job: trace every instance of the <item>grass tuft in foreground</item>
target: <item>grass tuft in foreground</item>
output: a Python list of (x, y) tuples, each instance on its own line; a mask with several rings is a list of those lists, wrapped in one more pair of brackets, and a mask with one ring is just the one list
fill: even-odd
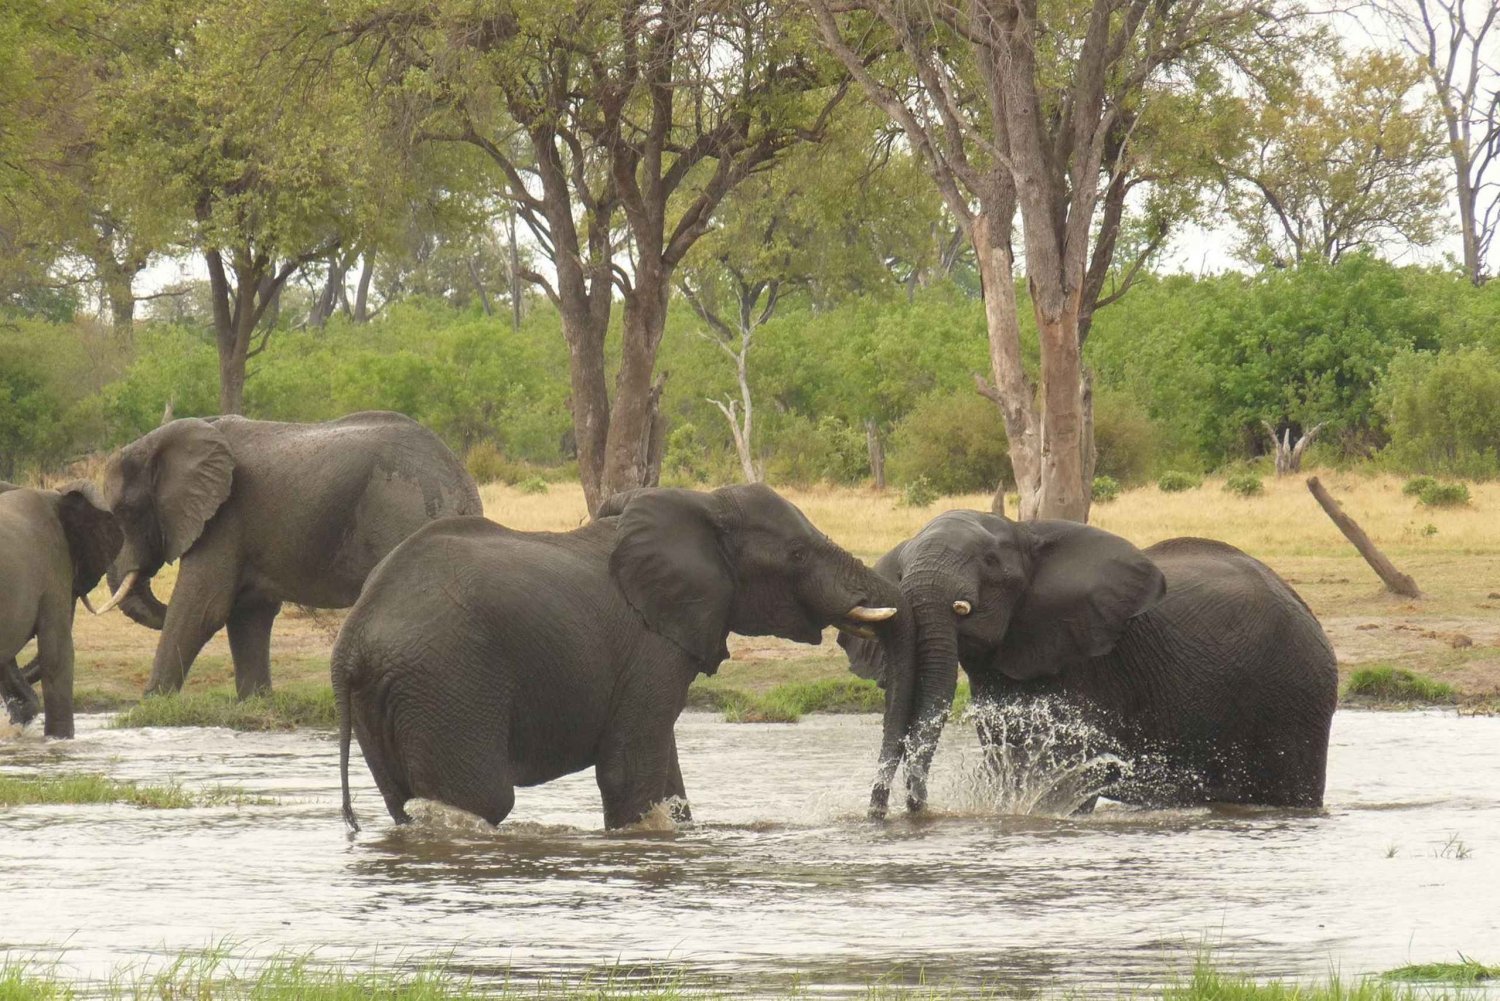
[(229, 691), (215, 690), (207, 692), (149, 696), (120, 714), (109, 725), (115, 728), (168, 727), (223, 727), (243, 731), (277, 731), (308, 727), (335, 728), (336, 714), (332, 690), (328, 687), (299, 686), (292, 688), (278, 689), (266, 695), (239, 700)]
[[(174, 783), (165, 785), (143, 785), (132, 782), (121, 782), (93, 772), (64, 775), (32, 777), (0, 776), (0, 807), (31, 805), (75, 805), (122, 804), (158, 809), (179, 809), (202, 806), (243, 805), (262, 805), (273, 801), (231, 787), (217, 786), (197, 792), (191, 792)], [(0, 1001), (8, 996), (0, 989)]]
[(1423, 983), (1437, 983), (1467, 986), (1500, 979), (1500, 966), (1486, 966), (1460, 954), (1460, 962), (1411, 964), (1388, 971), (1381, 976), (1389, 981)]
[(1378, 664), (1359, 669), (1352, 674), (1345, 688), (1345, 698), (1376, 703), (1399, 704), (1448, 704), (1456, 701), (1456, 694), (1452, 686), (1388, 664)]

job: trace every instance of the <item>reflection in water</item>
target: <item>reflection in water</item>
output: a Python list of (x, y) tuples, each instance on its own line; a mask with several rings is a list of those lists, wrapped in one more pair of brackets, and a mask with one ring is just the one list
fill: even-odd
[[(1142, 811), (1104, 802), (1092, 815), (1069, 816), (1068, 800), (1088, 791), (986, 761), (970, 727), (950, 727), (933, 768), (932, 814), (872, 825), (862, 814), (880, 733), (876, 717), (810, 717), (797, 725), (730, 725), (693, 713), (678, 723), (679, 748), (697, 822), (675, 830), (606, 834), (591, 772), (519, 792), (513, 819), (495, 830), (438, 806), (404, 829), (387, 824), (380, 799), (362, 766), (352, 770), (365, 831), (350, 841), (338, 817), (336, 746), (326, 734), (237, 734), (208, 730), (102, 731), (100, 718), (83, 718), (77, 741), (43, 743), (33, 730), (0, 742), (0, 772), (101, 771), (122, 779), (237, 785), (278, 804), (156, 812), (126, 807), (31, 807), (0, 810), (0, 860), (13, 919), (0, 926), (0, 950), (62, 961), (63, 971), (103, 977), (119, 965), (228, 939), (245, 956), (287, 951), (378, 966), (442, 956), (461, 973), (512, 980), (664, 965), (731, 990), (774, 995), (794, 978), (833, 994), (859, 994), (867, 982), (955, 981), (1003, 988), (1143, 986), (1184, 965), (1206, 943), (1230, 966), (1266, 976), (1349, 974), (1464, 953), (1484, 958), (1500, 939), (1500, 718), (1343, 712), (1335, 718), (1327, 808), (1319, 813), (1237, 808)], [(1467, 848), (1464, 859), (1443, 848), (1456, 836)], [(1062, 816), (1016, 815), (1020, 805)]]

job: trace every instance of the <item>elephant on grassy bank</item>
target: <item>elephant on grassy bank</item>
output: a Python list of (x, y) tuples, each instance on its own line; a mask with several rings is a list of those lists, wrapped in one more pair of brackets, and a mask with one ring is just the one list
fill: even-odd
[[(817, 644), (829, 624), (892, 645), (891, 658), (905, 663), (910, 632), (888, 627), (897, 616), (898, 589), (823, 536), (798, 509), (763, 485), (700, 492), (643, 488), (612, 499), (596, 521), (569, 533), (518, 532), (479, 518), (452, 518), (427, 526), (398, 547), (376, 570), (340, 632), (332, 656), (332, 678), (339, 718), (345, 818), (357, 830), (349, 798), (348, 761), (351, 728), (393, 819), (404, 823), (409, 798), (435, 799), (497, 824), (512, 811), (515, 787), (539, 784), (594, 765), (609, 829), (633, 824), (657, 804), (674, 800), (685, 818), (685, 793), (673, 730), (694, 676), (716, 672), (730, 631)], [(910, 699), (910, 687), (893, 674), (887, 700)]]
[[(104, 497), (124, 531), (124, 543), (108, 574), (114, 603), (135, 621), (161, 631), (147, 692), (178, 691), (202, 646), (226, 624), (239, 696), (270, 689), (270, 633), (283, 601), (324, 609), (352, 606), (372, 568), (400, 542), (429, 521), (447, 516), (483, 514), (478, 492), (469, 475), (442, 441), (415, 421), (396, 413), (365, 411), (324, 423), (304, 424), (257, 421), (236, 416), (173, 420), (119, 450), (105, 469)], [(149, 583), (160, 567), (180, 559), (177, 582), (168, 606), (156, 599)]]
[[(1191, 537), (1167, 540), (1142, 551), (1121, 538), (1088, 526), (1060, 521), (1017, 523), (989, 514), (956, 510), (939, 516), (880, 560), (875, 569), (899, 585), (914, 620), (919, 695), (905, 724), (909, 810), (920, 810), (925, 803), (927, 770), (954, 692), (959, 664), (968, 675), (976, 708), (1049, 696), (1074, 709), (1128, 759), (1155, 761), (1150, 775), (1127, 778), (1105, 794), (1128, 801), (1158, 805), (1220, 801), (1314, 808), (1322, 803), (1330, 725), (1337, 698), (1336, 657), (1321, 627), (1302, 599), (1268, 567), (1228, 544)], [(855, 673), (881, 681), (894, 669), (883, 647), (856, 639), (843, 640)], [(896, 760), (884, 758), (872, 796), (872, 812), (883, 815)], [(980, 713), (980, 742), (1024, 741), (1026, 735), (987, 727)]]
[[(74, 734), (73, 704), (74, 658), (72, 631), (75, 602), (95, 587), (121, 546), (122, 532), (89, 484), (57, 491), (17, 488), (0, 482), (0, 616), (0, 688), (12, 721), (24, 724), (35, 716), (38, 706), (32, 685), (42, 683), (45, 735), (67, 739)], [(14, 657), (34, 636), (38, 654), (23, 672)]]

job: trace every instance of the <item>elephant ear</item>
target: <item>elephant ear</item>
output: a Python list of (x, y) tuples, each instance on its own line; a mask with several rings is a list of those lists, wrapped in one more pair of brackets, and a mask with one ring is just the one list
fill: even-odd
[(734, 575), (722, 542), (722, 529), (716, 497), (687, 490), (646, 488), (631, 492), (618, 516), (616, 543), (610, 559), (610, 571), (630, 605), (643, 617), (647, 627), (669, 639), (699, 662), (713, 668), (728, 655), (724, 644), (734, 595)]
[(58, 506), (58, 517), (68, 543), (73, 573), (73, 594), (75, 598), (88, 594), (97, 584), (118, 553), (123, 543), (123, 533), (113, 514), (98, 501), (91, 485), (66, 488), (61, 494)]
[(235, 465), (227, 440), (215, 426), (203, 420), (191, 418), (174, 421), (160, 430), (162, 437), (154, 454), (155, 496), (165, 544), (164, 560), (170, 562), (182, 556), (200, 536), (207, 522), (229, 496)]
[[(889, 668), (887, 654), (888, 643), (879, 638), (864, 638), (840, 631), (836, 641), (847, 653), (851, 672), (861, 678), (874, 681), (883, 689), (886, 685)], [(899, 544), (882, 557), (874, 566), (875, 573), (898, 584), (902, 576), (902, 555), (906, 542)]]
[(1159, 568), (1140, 550), (1122, 538), (1089, 526), (1063, 521), (1040, 521), (1021, 526), (1032, 540), (1030, 578), (995, 656), (993, 668), (1018, 681), (1054, 675), (1113, 650), (1131, 619), (1155, 605), (1165, 595), (1166, 581)]

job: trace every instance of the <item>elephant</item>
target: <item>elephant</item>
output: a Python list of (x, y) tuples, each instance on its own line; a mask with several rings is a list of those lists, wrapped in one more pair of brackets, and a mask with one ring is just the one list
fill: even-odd
[[(1154, 762), (1153, 775), (1121, 781), (1105, 790), (1110, 797), (1147, 806), (1230, 802), (1316, 808), (1322, 803), (1330, 725), (1337, 699), (1336, 656), (1318, 621), (1300, 596), (1270, 568), (1231, 545), (1201, 538), (1174, 538), (1141, 550), (1122, 538), (1086, 525), (1063, 521), (1016, 522), (974, 510), (943, 513), (879, 560), (875, 570), (898, 584), (914, 621), (915, 695), (902, 746), (881, 758), (871, 797), (871, 815), (884, 817), (894, 770), (905, 753), (909, 811), (924, 808), (928, 767), (955, 691), (959, 664), (967, 674), (976, 707), (1051, 697), (1075, 712), (1127, 758)], [(895, 670), (888, 648), (857, 638), (840, 638), (855, 673), (882, 682)], [(1001, 735), (978, 712), (980, 741), (991, 754), (1025, 739), (1025, 733)]]
[[(202, 646), (227, 623), (237, 694), (242, 698), (270, 689), (270, 634), (283, 601), (321, 609), (352, 606), (367, 576), (382, 558), (422, 525), (443, 516), (483, 514), (476, 485), (446, 445), (422, 425), (396, 412), (362, 412), (323, 423), (280, 423), (232, 416), (175, 419), (118, 450), (105, 468), (104, 497), (124, 530), (124, 544), (107, 574), (113, 595), (101, 612), (116, 604), (135, 621), (161, 631), (146, 694), (179, 691)], [(149, 582), (164, 564), (180, 559), (178, 579), (169, 606), (158, 601)]]
[[(96, 586), (122, 545), (122, 531), (90, 484), (78, 484), (59, 491), (21, 488), (0, 482), (0, 602), (0, 688), (13, 721), (24, 724), (36, 715), (37, 700), (31, 686), (41, 681), (45, 736), (70, 739), (74, 734), (73, 702), (74, 658), (72, 631), (75, 602)], [(15, 656), (34, 636), (37, 641), (37, 657), (24, 671), (17, 666)]]
[[(399, 546), (375, 571), (337, 637), (330, 666), (338, 714), (344, 817), (351, 830), (359, 830), (350, 802), (348, 771), (351, 728), (394, 821), (408, 822), (405, 804), (413, 797), (437, 800), (497, 825), (512, 811), (515, 786), (532, 786), (594, 765), (607, 829), (633, 825), (658, 804), (668, 804), (678, 819), (690, 819), (673, 730), (695, 675), (716, 673), (730, 631), (818, 644), (828, 625), (894, 644), (890, 657), (901, 658), (910, 640), (885, 625), (897, 616), (898, 589), (821, 534), (796, 507), (764, 485), (741, 485), (708, 492), (646, 487), (610, 498), (591, 523), (568, 533), (520, 532), (474, 517), (432, 522)], [(906, 697), (897, 684), (887, 698)]]

